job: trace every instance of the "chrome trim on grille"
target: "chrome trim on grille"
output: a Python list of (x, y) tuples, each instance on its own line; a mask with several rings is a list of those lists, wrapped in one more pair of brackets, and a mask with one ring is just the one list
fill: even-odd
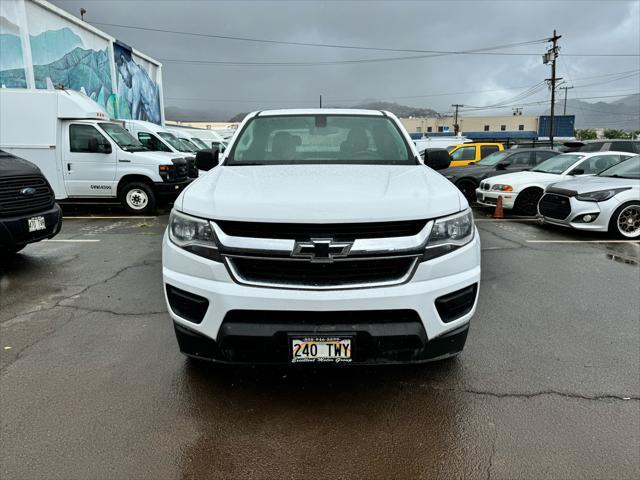
[[(272, 282), (266, 282), (247, 280), (240, 275), (233, 263), (233, 258), (253, 258), (264, 259), (264, 257), (256, 257), (240, 255), (230, 256), (224, 255), (225, 264), (233, 279), (238, 283), (250, 286), (285, 289), (300, 290), (341, 290), (380, 287), (393, 286), (403, 284), (409, 281), (413, 275), (417, 267), (420, 255), (405, 255), (400, 258), (414, 257), (413, 261), (405, 274), (400, 278), (379, 282), (374, 282), (320, 286), (316, 286), (305, 284), (291, 284)], [(304, 262), (306, 261), (301, 259), (281, 258), (272, 257), (268, 260), (291, 261)], [(336, 261), (349, 262), (363, 260), (369, 260), (372, 258), (350, 258)], [(376, 259), (384, 260), (390, 258), (398, 259), (397, 255), (392, 257), (376, 257)]]
[[(418, 234), (411, 236), (364, 239), (355, 239), (353, 244), (348, 255), (381, 255), (395, 253), (411, 252), (425, 247), (435, 221), (429, 220)], [(211, 224), (219, 244), (224, 247), (245, 253), (283, 254), (291, 255), (295, 247), (295, 240), (242, 237), (238, 237), (225, 234), (213, 220)]]

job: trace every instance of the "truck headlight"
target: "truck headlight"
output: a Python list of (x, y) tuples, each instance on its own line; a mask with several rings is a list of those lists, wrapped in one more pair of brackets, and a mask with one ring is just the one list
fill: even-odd
[(628, 188), (619, 188), (617, 189), (613, 189), (596, 191), (583, 193), (576, 195), (575, 199), (582, 201), (596, 202), (600, 202), (605, 201), (610, 199), (617, 194), (621, 192), (630, 189)]
[(513, 187), (511, 185), (501, 184), (494, 184), (492, 188), (492, 190), (501, 191), (513, 191)]
[(192, 253), (218, 262), (222, 261), (219, 252), (212, 226), (208, 220), (195, 217), (174, 210), (171, 211), (168, 228), (169, 230), (169, 239), (177, 246)]
[(473, 220), (473, 215), (470, 209), (464, 211), (450, 216), (441, 218), (435, 221), (430, 234), (422, 260), (425, 261), (446, 254), (467, 244), (473, 239), (475, 232), (475, 228)]

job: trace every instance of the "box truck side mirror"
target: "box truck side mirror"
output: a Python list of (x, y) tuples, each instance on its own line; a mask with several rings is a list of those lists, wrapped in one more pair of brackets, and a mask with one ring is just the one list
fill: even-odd
[(219, 151), (216, 149), (207, 149), (196, 152), (196, 165), (199, 170), (208, 171), (212, 169), (218, 165), (219, 161)]

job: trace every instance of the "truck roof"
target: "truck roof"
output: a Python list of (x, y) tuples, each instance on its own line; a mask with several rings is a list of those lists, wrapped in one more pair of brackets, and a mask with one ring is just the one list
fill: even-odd
[(83, 93), (71, 90), (40, 90), (0, 88), (0, 94), (3, 98), (3, 109), (9, 111), (14, 115), (19, 111), (49, 115), (53, 114), (60, 119), (80, 119), (109, 120), (109, 116), (102, 106)]
[(389, 113), (378, 110), (330, 108), (315, 108), (311, 109), (291, 109), (269, 110), (257, 111), (248, 115), (255, 116), (272, 116), (295, 115), (365, 115), (369, 116), (373, 115), (378, 116), (390, 115)]

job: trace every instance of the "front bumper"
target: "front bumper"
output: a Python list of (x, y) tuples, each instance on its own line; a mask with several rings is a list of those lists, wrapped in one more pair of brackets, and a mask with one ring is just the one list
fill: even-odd
[[(480, 276), (480, 241), (477, 232), (471, 243), (448, 254), (420, 264), (410, 281), (401, 285), (386, 287), (334, 290), (297, 290), (248, 286), (234, 282), (223, 264), (207, 260), (178, 248), (165, 237), (163, 241), (163, 276), (168, 310), (174, 322), (182, 352), (187, 354), (225, 362), (241, 362), (287, 363), (287, 337), (288, 333), (345, 334), (355, 337), (355, 351), (361, 351), (353, 360), (359, 364), (427, 361), (452, 355), (462, 350), (469, 322), (477, 305)], [(177, 313), (167, 297), (167, 286), (205, 299), (205, 311), (200, 322), (190, 321)], [(453, 319), (442, 319), (435, 300), (476, 285), (468, 308)], [(264, 345), (272, 345), (276, 355), (249, 356), (228, 347), (229, 336), (243, 337), (245, 346), (259, 352), (266, 352)], [(395, 318), (388, 321), (366, 320), (369, 311), (372, 318), (390, 312), (413, 312), (416, 321)], [(230, 321), (239, 312), (257, 312), (271, 317), (262, 323), (244, 320), (239, 323)], [(365, 318), (362, 322), (351, 319), (344, 322), (345, 314)], [(377, 348), (390, 342), (394, 345), (387, 349)], [(193, 342), (200, 347), (193, 351)]]
[(163, 198), (175, 199), (175, 198), (195, 179), (191, 178), (189, 179), (177, 182), (158, 182), (154, 183), (155, 189), (157, 195)]
[[(555, 218), (545, 215), (539, 213), (545, 223), (561, 226), (574, 228), (578, 230), (600, 232), (607, 232), (609, 228), (609, 222), (611, 217), (620, 204), (615, 196), (608, 200), (603, 202), (590, 202), (577, 200), (575, 197), (568, 197), (571, 208), (571, 210), (567, 217), (563, 219)], [(578, 221), (586, 215), (591, 215), (596, 216), (596, 219), (590, 222)]]
[[(0, 218), (0, 247), (5, 247), (12, 248), (19, 247), (46, 239), (52, 238), (60, 232), (62, 224), (62, 213), (59, 205), (55, 204), (45, 211), (33, 212), (5, 218)], [(28, 232), (28, 219), (35, 217), (44, 217), (46, 229), (33, 232)]]
[(505, 192), (489, 190), (482, 190), (478, 188), (476, 191), (476, 195), (477, 203), (484, 206), (491, 206), (495, 207), (497, 204), (497, 200), (499, 196), (502, 196), (503, 202), (503, 208), (507, 210), (513, 209), (518, 193), (516, 192)]

